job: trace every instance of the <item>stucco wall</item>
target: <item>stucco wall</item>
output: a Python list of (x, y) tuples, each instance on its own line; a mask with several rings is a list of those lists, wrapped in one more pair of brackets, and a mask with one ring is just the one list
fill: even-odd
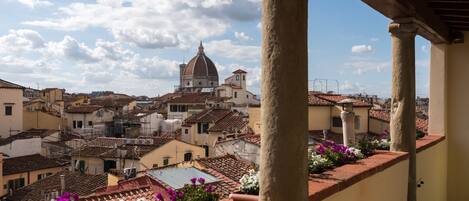
[(63, 124), (61, 118), (44, 112), (38, 111), (28, 111), (24, 110), (23, 113), (23, 128), (24, 130), (28, 130), (32, 128), (49, 129), (53, 129), (60, 130), (67, 123), (65, 119), (63, 119)]
[[(396, 164), (386, 169), (379, 173), (366, 178), (363, 180), (325, 199), (327, 201), (407, 201), (407, 189), (408, 167), (409, 163), (407, 159)], [(466, 199), (447, 199), (446, 183), (447, 165), (446, 161), (447, 155), (447, 142), (445, 140), (422, 151), (417, 153), (417, 180), (425, 182), (417, 190), (417, 200), (422, 201), (461, 201)]]
[[(51, 168), (33, 171), (29, 172), (29, 176), (28, 177), (28, 172), (26, 172), (10, 175), (3, 176), (3, 186), (8, 185), (8, 181), (11, 180), (22, 178), (24, 178), (25, 182), (25, 185), (29, 185), (37, 181), (37, 175), (41, 174), (50, 173), (54, 174), (61, 171), (62, 169), (62, 167), (54, 167), (56, 168)], [(8, 189), (2, 188), (1, 194), (0, 196), (2, 196), (8, 193)]]
[(230, 140), (232, 141), (228, 141), (221, 143), (216, 144), (215, 148), (214, 149), (214, 155), (217, 156), (223, 156), (227, 154), (231, 154), (241, 158), (245, 160), (250, 161), (258, 165), (260, 164), (260, 146), (250, 143), (248, 143), (242, 140)]
[(404, 160), (388, 168), (383, 171), (365, 179), (323, 200), (325, 201), (407, 201), (407, 180), (408, 160)]
[[(23, 93), (22, 89), (16, 89), (0, 88), (0, 137), (5, 138), (11, 134), (15, 134), (23, 130)], [(5, 104), (12, 104), (12, 116), (5, 116)], [(13, 131), (10, 133), (10, 129)]]
[(249, 122), (248, 124), (251, 129), (253, 129), (254, 133), (256, 134), (260, 134), (261, 132), (261, 112), (260, 107), (249, 107), (248, 111), (249, 117)]
[(469, 137), (468, 133), (469, 129), (469, 125), (467, 115), (469, 112), (468, 102), (469, 98), (469, 90), (467, 89), (469, 85), (469, 39), (469, 32), (465, 32), (465, 43), (448, 45), (448, 53), (447, 57), (448, 61), (447, 88), (448, 92), (447, 103), (447, 121), (448, 159), (448, 200), (452, 201), (469, 200), (469, 191), (465, 189), (469, 184), (469, 162), (468, 158), (469, 152)]
[(327, 106), (309, 106), (308, 109), (308, 129), (311, 130), (329, 130), (331, 127), (331, 107)]
[(370, 118), (369, 123), (369, 128), (370, 132), (377, 134), (381, 134), (386, 130), (390, 131), (389, 130), (390, 125), (389, 122), (386, 122), (381, 120)]
[(159, 167), (163, 166), (163, 162), (164, 158), (168, 157), (169, 161), (169, 165), (185, 161), (184, 160), (184, 154), (189, 152), (192, 153), (193, 159), (201, 158), (205, 158), (205, 152), (204, 148), (194, 145), (189, 144), (175, 140), (174, 140), (147, 154), (141, 158), (140, 163), (140, 170), (144, 170), (148, 168), (152, 168), (155, 164)]
[(16, 140), (8, 144), (0, 146), (0, 152), (6, 154), (10, 157), (26, 156), (27, 155), (40, 154), (41, 152), (41, 144), (42, 139), (39, 137), (35, 138), (33, 138)]

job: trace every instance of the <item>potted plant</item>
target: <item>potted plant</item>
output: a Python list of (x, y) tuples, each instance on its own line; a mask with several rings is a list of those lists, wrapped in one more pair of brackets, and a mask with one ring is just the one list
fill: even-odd
[(158, 201), (218, 201), (219, 195), (214, 192), (214, 186), (210, 185), (211, 184), (205, 185), (205, 178), (193, 178), (190, 180), (192, 184), (186, 185), (181, 189), (177, 190), (172, 190), (174, 189), (168, 188), (166, 192), (169, 197), (169, 200), (165, 200), (165, 199), (162, 193), (158, 193), (155, 197)]
[(259, 188), (259, 172), (252, 169), (240, 179), (240, 182), (239, 193), (230, 194), (230, 196), (229, 197), (235, 201), (256, 201), (258, 200)]

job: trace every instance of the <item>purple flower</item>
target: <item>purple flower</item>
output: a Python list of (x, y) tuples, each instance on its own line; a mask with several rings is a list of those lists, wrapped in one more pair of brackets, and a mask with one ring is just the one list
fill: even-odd
[(173, 189), (169, 188), (166, 190), (167, 192), (170, 196), (174, 196), (175, 195), (175, 191)]
[(204, 178), (200, 178), (199, 177), (198, 182), (203, 185), (205, 183), (205, 179)]
[(196, 184), (197, 178), (194, 178), (190, 179), (191, 182), (194, 186)]
[(212, 185), (207, 185), (205, 188), (205, 192), (211, 193), (211, 191), (212, 193), (214, 189)]
[(163, 195), (160, 193), (159, 192), (156, 196), (156, 200), (157, 199), (160, 201), (164, 201)]
[(79, 199), (79, 195), (75, 193), (74, 193), (72, 197), (73, 197), (74, 201), (78, 201)]
[(68, 192), (64, 192), (61, 197), (66, 198), (70, 198), (70, 195), (72, 195)]
[(177, 197), (179, 198), (183, 198), (184, 196), (184, 192), (180, 191), (177, 192)]

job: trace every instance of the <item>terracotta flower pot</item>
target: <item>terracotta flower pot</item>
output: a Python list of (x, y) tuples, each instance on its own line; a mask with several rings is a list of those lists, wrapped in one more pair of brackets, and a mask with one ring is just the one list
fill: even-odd
[(258, 201), (259, 199), (259, 197), (255, 195), (239, 194), (230, 194), (229, 197), (230, 198), (234, 201)]

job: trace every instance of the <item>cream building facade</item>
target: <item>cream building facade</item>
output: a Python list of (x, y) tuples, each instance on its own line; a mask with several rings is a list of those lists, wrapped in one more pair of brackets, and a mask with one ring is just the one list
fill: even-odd
[(24, 87), (4, 80), (0, 80), (0, 137), (6, 138), (17, 133), (23, 131), (23, 91)]
[[(205, 150), (201, 147), (174, 139), (160, 138), (146, 138), (136, 139), (114, 138), (98, 138), (97, 141), (112, 141), (112, 143), (102, 144), (94, 144), (75, 151), (72, 155), (72, 168), (78, 169), (88, 174), (100, 174), (113, 170), (122, 171), (128, 168), (134, 168), (138, 171), (142, 171), (153, 168), (170, 165), (182, 162), (205, 157)], [(151, 146), (144, 141), (151, 140)]]
[(112, 122), (115, 115), (115, 111), (108, 109), (101, 107), (103, 106), (91, 105), (79, 105), (81, 106), (71, 107), (65, 110), (65, 117), (67, 120), (67, 129), (73, 132), (83, 135), (104, 135), (105, 130), (107, 122)]

